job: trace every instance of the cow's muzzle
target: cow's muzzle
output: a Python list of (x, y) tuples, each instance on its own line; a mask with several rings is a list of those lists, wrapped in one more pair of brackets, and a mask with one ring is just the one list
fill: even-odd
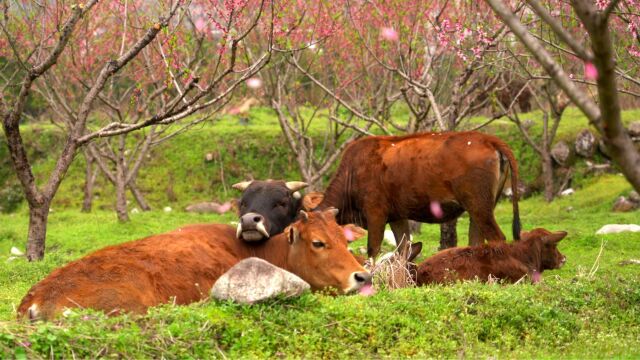
[(265, 225), (265, 220), (263, 216), (257, 213), (250, 212), (252, 213), (247, 213), (241, 216), (240, 221), (237, 227), (237, 232), (236, 234), (239, 239), (250, 242), (255, 241), (259, 241), (270, 237)]

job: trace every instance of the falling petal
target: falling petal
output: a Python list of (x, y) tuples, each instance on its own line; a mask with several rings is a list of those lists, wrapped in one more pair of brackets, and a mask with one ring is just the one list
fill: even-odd
[(395, 42), (399, 40), (399, 36), (397, 32), (392, 28), (388, 27), (384, 27), (382, 28), (381, 29), (381, 37), (386, 40), (389, 41)]
[(257, 89), (261, 87), (262, 85), (262, 80), (258, 78), (251, 78), (246, 81), (247, 86), (252, 89)]
[(200, 18), (195, 21), (195, 26), (197, 31), (201, 32), (205, 30), (207, 26), (207, 25), (204, 19), (202, 18)]
[(431, 212), (435, 217), (439, 219), (443, 217), (443, 211), (441, 207), (441, 204), (437, 201), (432, 201), (430, 204), (430, 208)]
[(597, 80), (598, 76), (598, 72), (594, 64), (589, 62), (585, 62), (584, 67), (585, 65), (584, 69), (585, 79), (590, 80)]
[(352, 242), (355, 241), (356, 237), (352, 230), (348, 228), (343, 228), (344, 235), (348, 241), (348, 242)]

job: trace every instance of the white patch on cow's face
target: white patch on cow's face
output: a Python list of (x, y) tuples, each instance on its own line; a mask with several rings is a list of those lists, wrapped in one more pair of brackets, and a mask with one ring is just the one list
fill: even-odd
[(39, 316), (39, 314), (38, 305), (34, 303), (28, 308), (27, 312), (29, 319), (33, 320), (38, 318)]

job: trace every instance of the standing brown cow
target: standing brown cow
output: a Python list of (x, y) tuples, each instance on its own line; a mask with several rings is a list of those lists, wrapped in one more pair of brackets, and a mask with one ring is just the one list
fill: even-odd
[(343, 293), (354, 291), (371, 282), (371, 276), (348, 251), (343, 231), (335, 222), (336, 208), (321, 212), (308, 214), (301, 212), (300, 220), (292, 224), (282, 233), (265, 242), (250, 243), (236, 239), (236, 229), (228, 225), (212, 224), (187, 226), (171, 232), (105, 248), (97, 251), (54, 271), (47, 277), (32, 287), (22, 301), (18, 309), (18, 316), (33, 319), (49, 319), (62, 312), (65, 308), (84, 307), (113, 312), (122, 311), (144, 313), (148, 307), (170, 302), (186, 304), (206, 298), (215, 281), (240, 260), (250, 257), (259, 257), (294, 273), (310, 284), (313, 290), (332, 287)]
[(516, 160), (508, 145), (497, 137), (477, 132), (447, 132), (443, 133), (423, 133), (404, 136), (375, 136), (363, 138), (353, 142), (345, 150), (339, 167), (322, 198), (304, 205), (313, 207), (316, 203), (318, 209), (333, 207), (340, 209), (339, 224), (355, 223), (368, 229), (368, 254), (375, 257), (379, 252), (386, 223), (390, 223), (396, 239), (401, 239), (400, 248), (407, 252), (405, 239), (409, 239), (408, 219), (428, 223), (443, 223), (459, 217), (466, 209), (470, 217), (470, 245), (477, 245), (485, 240), (504, 240), (505, 236), (496, 222), (493, 211), (510, 171), (513, 195), (513, 239), (519, 239), (520, 227), (516, 187), (518, 175)]

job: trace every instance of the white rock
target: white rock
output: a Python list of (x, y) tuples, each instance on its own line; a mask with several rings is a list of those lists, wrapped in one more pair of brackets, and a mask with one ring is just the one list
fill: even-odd
[(624, 232), (640, 232), (640, 225), (632, 224), (607, 224), (600, 228), (596, 233), (600, 235), (604, 234), (608, 234)]
[(567, 196), (571, 195), (575, 193), (575, 190), (571, 188), (569, 188), (564, 190), (559, 194), (562, 196)]
[(171, 212), (172, 210), (172, 208), (168, 206), (167, 206), (163, 208), (163, 211), (167, 213)]
[(137, 214), (141, 211), (137, 208), (135, 207), (131, 209), (130, 213), (133, 214)]
[(16, 246), (12, 247), (10, 251), (12, 255), (17, 256), (23, 256), (24, 254), (23, 252), (16, 247), (14, 247)]
[(211, 291), (211, 297), (221, 300), (231, 300), (239, 303), (250, 304), (265, 300), (279, 296), (291, 297), (298, 296), (310, 288), (310, 285), (294, 274), (273, 265), (264, 260), (253, 257), (241, 261), (230, 269), (217, 280)]

